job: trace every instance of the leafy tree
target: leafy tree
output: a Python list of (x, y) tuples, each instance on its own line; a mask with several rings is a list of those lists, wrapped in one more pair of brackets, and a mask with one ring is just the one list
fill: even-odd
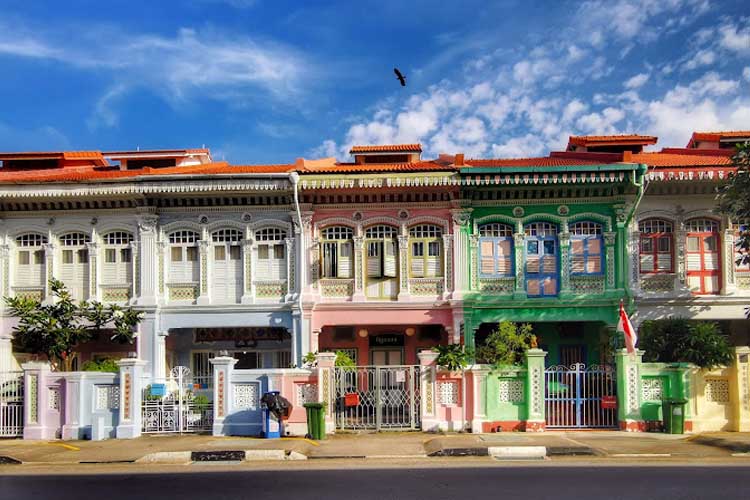
[(434, 347), (433, 351), (437, 352), (438, 356), (436, 360), (437, 365), (441, 366), (451, 371), (463, 370), (471, 361), (473, 355), (472, 351), (459, 344), (449, 344), (447, 345), (439, 345)]
[(661, 320), (646, 321), (641, 327), (640, 332), (639, 347), (645, 350), (644, 357), (646, 361), (659, 362), (688, 362), (707, 369), (731, 363), (733, 355), (731, 346), (716, 322), (691, 321), (683, 318), (669, 318)]
[(719, 188), (718, 199), (718, 207), (721, 212), (729, 216), (732, 221), (745, 225), (745, 229), (741, 232), (738, 246), (742, 254), (740, 263), (750, 263), (750, 257), (750, 210), (750, 142), (746, 142), (737, 146), (737, 151), (732, 158), (733, 164), (737, 169), (736, 173), (730, 174), (727, 182)]
[(72, 368), (72, 356), (78, 346), (100, 336), (106, 331), (110, 336), (110, 341), (122, 344), (133, 343), (136, 336), (134, 330), (141, 318), (141, 313), (130, 308), (125, 308), (115, 305), (106, 306), (96, 301), (75, 303), (62, 281), (52, 279), (50, 284), (53, 300), (47, 303), (24, 297), (6, 297), (5, 301), (9, 308), (9, 313), (19, 319), (14, 331), (14, 341), (22, 350), (36, 354), (45, 354), (55, 365), (69, 372)]
[(487, 337), (485, 341), (477, 350), (478, 357), (482, 362), (498, 366), (517, 365), (524, 364), (525, 351), (535, 346), (536, 338), (533, 333), (533, 328), (531, 324), (526, 323), (522, 324), (518, 324), (508, 321), (499, 322), (498, 328)]

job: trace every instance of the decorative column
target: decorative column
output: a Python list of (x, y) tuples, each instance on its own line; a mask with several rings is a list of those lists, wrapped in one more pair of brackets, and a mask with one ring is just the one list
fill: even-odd
[[(313, 212), (303, 212), (301, 215), (301, 226), (296, 223), (294, 228), (296, 241), (295, 247), (298, 261), (297, 270), (298, 279), (297, 288), (297, 293), (310, 295), (310, 287), (311, 283), (313, 288), (317, 287), (317, 268), (319, 260), (319, 249), (316, 241), (313, 240), (312, 228)], [(292, 219), (296, 219), (296, 213), (292, 213)]]
[(471, 234), (469, 237), (469, 253), (468, 258), (470, 282), (470, 289), (475, 292), (480, 290), (478, 275), (478, 258), (479, 236), (478, 234)]
[(138, 250), (138, 245), (136, 241), (132, 241), (128, 247), (131, 252), (131, 265), (132, 279), (130, 295), (130, 302), (135, 304), (140, 296), (141, 292), (140, 288), (141, 284), (140, 280), (141, 270), (141, 262)]
[(471, 423), (471, 433), (483, 433), (483, 423), (487, 420), (486, 411), (486, 396), (487, 378), (491, 368), (484, 366), (476, 366), (470, 369), (472, 384), (473, 403)]
[(628, 268), (629, 285), (635, 296), (640, 296), (642, 292), (640, 278), (640, 231), (635, 230), (630, 232), (627, 246)]
[[(167, 242), (163, 240), (157, 243), (157, 255), (156, 257), (158, 269), (157, 274), (158, 289), (157, 290), (159, 304), (169, 300), (168, 294), (166, 292), (166, 264), (165, 260), (166, 256)], [(144, 273), (148, 273), (144, 264)], [(141, 280), (142, 284), (143, 280)]]
[(468, 233), (469, 225), (472, 209), (456, 209), (452, 211), (453, 233), (453, 260), (452, 264), (454, 277), (453, 298), (457, 300), (461, 300), (469, 287), (470, 282), (468, 266), (472, 265), (469, 255), (469, 237)]
[(209, 267), (209, 261), (210, 241), (206, 238), (202, 238), (199, 242), (199, 262), (200, 266), (199, 279), (199, 292), (197, 302), (198, 305), (206, 305), (210, 304)]
[(408, 264), (408, 256), (409, 246), (408, 236), (404, 235), (398, 235), (399, 261), (399, 268), (400, 286), (399, 288), (398, 301), (410, 298)]
[(527, 295), (525, 285), (525, 262), (524, 257), (525, 235), (522, 231), (514, 234), (514, 246), (515, 268), (515, 274), (516, 278), (513, 298), (517, 300), (522, 300), (527, 298)]
[(353, 301), (361, 301), (365, 300), (364, 287), (363, 283), (365, 270), (363, 255), (363, 245), (364, 239), (361, 235), (353, 236), (354, 254), (354, 261), (353, 270), (355, 283)]
[[(606, 251), (605, 256), (605, 260), (606, 270), (605, 274), (606, 278), (605, 285), (605, 289), (615, 289), (616, 269), (615, 247), (617, 232), (604, 232), (603, 237)], [(623, 278), (626, 274), (628, 273), (623, 273)]]
[(436, 377), (438, 353), (430, 350), (423, 350), (418, 352), (418, 357), (420, 364), (421, 417), (422, 429), (423, 432), (437, 431), (440, 427), (440, 421), (436, 409)]
[(318, 290), (320, 277), (320, 239), (314, 238), (312, 241), (312, 261), (310, 265), (310, 276), (312, 292), (313, 293)]
[(563, 232), (558, 233), (558, 240), (560, 255), (560, 295), (562, 296), (570, 294), (570, 261), (569, 257), (570, 245), (570, 234), (567, 229), (567, 226)]
[(444, 253), (443, 266), (444, 286), (443, 299), (447, 300), (451, 297), (453, 289), (453, 271), (454, 267), (453, 263), (452, 240), (452, 236), (444, 233), (443, 238), (443, 243)]
[(729, 228), (724, 231), (722, 250), (723, 250), (722, 264), (722, 268), (724, 275), (722, 281), (722, 288), (721, 293), (723, 295), (736, 293), (735, 268), (735, 237), (733, 228)]
[[(11, 254), (10, 245), (4, 243), (0, 245), (0, 289), (3, 297), (10, 297), (10, 286), (11, 280), (10, 271), (10, 267)], [(0, 299), (0, 313), (1, 315), (5, 308), (5, 301)], [(0, 358), (0, 370), (2, 370), (2, 358)]]
[(17, 371), (18, 367), (13, 356), (12, 337), (11, 338), (12, 333), (10, 331), (0, 333), (0, 373), (7, 372)]
[(286, 302), (291, 302), (296, 295), (296, 261), (295, 242), (295, 238), (287, 238), (285, 239), (287, 262), (287, 291), (285, 299)]
[(740, 432), (750, 432), (750, 347), (744, 346), (740, 347), (735, 347), (734, 372), (736, 383), (729, 386), (734, 386), (734, 394), (729, 398), (736, 403), (733, 406), (733, 418), (736, 423), (732, 430)]
[(544, 401), (545, 393), (545, 376), (544, 376), (546, 351), (536, 348), (534, 349), (528, 349), (525, 354), (526, 358), (527, 375), (526, 392), (527, 416), (525, 428), (527, 432), (540, 432), (545, 430), (546, 426), (546, 414)]
[(142, 430), (142, 396), (143, 368), (148, 362), (139, 359), (127, 358), (117, 361), (120, 371), (120, 390), (119, 423), (116, 429), (116, 439), (130, 439), (140, 437)]
[(214, 414), (212, 435), (217, 436), (223, 436), (227, 434), (227, 427), (225, 421), (232, 407), (232, 388), (231, 383), (234, 367), (238, 360), (229, 356), (219, 356), (208, 360), (213, 367), (214, 392), (213, 401)]
[(89, 292), (88, 294), (89, 300), (100, 300), (100, 295), (98, 289), (98, 254), (99, 244), (93, 241), (86, 244), (88, 250), (89, 262)]
[(45, 409), (47, 405), (46, 390), (47, 386), (46, 379), (50, 376), (51, 368), (49, 362), (30, 362), (22, 364), (22, 368), (24, 372), (24, 420), (23, 439), (54, 439), (54, 429), (52, 429), (51, 435), (45, 424)]
[(169, 331), (157, 331), (153, 338), (154, 338), (153, 361), (152, 377), (155, 379), (166, 379), (167, 375), (166, 364), (166, 340), (169, 335)]
[(43, 245), (45, 254), (46, 278), (44, 286), (44, 302), (51, 302), (53, 298), (51, 293), (50, 282), (55, 276), (55, 261), (56, 247), (52, 242)]
[[(81, 394), (82, 386), (82, 381), (87, 372), (73, 372), (65, 375), (64, 384), (64, 401), (65, 403), (64, 416), (65, 423), (62, 427), (61, 438), (64, 440), (78, 440), (84, 438), (84, 434), (80, 424), (81, 418), (85, 411), (91, 411), (85, 406), (86, 398)], [(89, 388), (94, 388), (93, 383)]]
[(631, 432), (645, 431), (645, 423), (642, 418), (641, 411), (640, 391), (641, 383), (640, 368), (644, 351), (637, 349), (634, 355), (627, 354), (627, 349), (618, 349), (615, 354), (617, 381), (617, 394), (618, 416), (620, 430)]
[(164, 297), (164, 243), (162, 242), (157, 250), (157, 229), (158, 217), (151, 215), (141, 217), (138, 221), (138, 264), (135, 268), (134, 281), (139, 281), (138, 292), (136, 299), (138, 305), (147, 306), (155, 306), (157, 302), (157, 296)]
[(325, 430), (326, 434), (335, 432), (334, 411), (334, 401), (335, 389), (334, 385), (335, 353), (323, 352), (316, 354), (316, 360), (318, 371), (318, 401), (325, 405)]
[(251, 304), (254, 302), (253, 283), (253, 269), (252, 260), (254, 240), (251, 238), (242, 239), (243, 276), (243, 294), (241, 300), (241, 304)]
[(679, 283), (679, 287), (675, 290), (686, 289), (687, 285), (686, 274), (686, 258), (685, 254), (686, 234), (683, 221), (678, 221), (679, 230), (675, 231), (675, 239), (674, 243), (676, 248), (675, 256), (676, 264), (675, 268), (677, 272)]

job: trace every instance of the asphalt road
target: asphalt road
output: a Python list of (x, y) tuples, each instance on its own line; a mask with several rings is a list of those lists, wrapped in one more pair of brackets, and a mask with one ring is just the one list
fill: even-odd
[(0, 476), (0, 498), (9, 500), (34, 499), (76, 500), (95, 499), (117, 500), (178, 499), (224, 499), (325, 500), (450, 499), (499, 498), (508, 499), (532, 498), (559, 499), (679, 499), (746, 498), (748, 469), (744, 467), (642, 467), (638, 466), (618, 467), (499, 467), (479, 468), (375, 469), (284, 471), (254, 471), (220, 472), (196, 471), (192, 473), (163, 474), (37, 475)]

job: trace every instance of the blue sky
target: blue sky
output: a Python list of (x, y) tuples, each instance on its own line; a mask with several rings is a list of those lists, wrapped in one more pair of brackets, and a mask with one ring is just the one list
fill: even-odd
[[(745, 0), (593, 0), (585, 2), (550, 1), (362, 1), (210, 0), (158, 1), (125, 0), (89, 1), (0, 0), (0, 151), (28, 150), (211, 147), (215, 158), (238, 163), (288, 162), (297, 157), (345, 156), (350, 144), (421, 141), (428, 155), (463, 152), (472, 157), (514, 157), (540, 154), (565, 146), (568, 134), (647, 133), (660, 136), (659, 146), (683, 146), (694, 129), (750, 128), (750, 11)], [(401, 89), (391, 71), (396, 65), (407, 75), (408, 86)]]

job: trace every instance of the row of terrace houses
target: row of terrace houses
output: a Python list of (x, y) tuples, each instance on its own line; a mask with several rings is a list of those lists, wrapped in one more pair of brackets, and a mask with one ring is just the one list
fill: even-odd
[[(730, 157), (735, 143), (749, 139), (750, 132), (694, 133), (687, 147), (644, 152), (658, 142), (656, 136), (571, 136), (567, 150), (535, 159), (466, 159), (462, 153), (424, 160), (420, 144), (354, 146), (350, 163), (324, 158), (277, 165), (233, 165), (213, 160), (208, 149), (102, 152), (0, 153), (0, 289), (3, 296), (20, 295), (48, 301), (50, 277), (63, 280), (76, 298), (133, 305), (145, 313), (135, 346), (118, 346), (100, 340), (80, 348), (78, 366), (89, 359), (125, 357), (135, 349), (148, 378), (163, 380), (174, 366), (187, 366), (195, 377), (211, 377), (211, 358), (225, 352), (236, 360), (235, 369), (277, 369), (300, 365), (308, 352), (345, 350), (359, 366), (419, 365), (418, 352), (440, 344), (480, 345), (500, 320), (532, 322), (547, 365), (612, 364), (619, 301), (629, 303), (635, 323), (674, 315), (721, 321), (736, 346), (750, 343), (750, 324), (742, 311), (750, 295), (750, 269), (735, 264), (737, 224), (714, 212), (714, 189), (732, 170)], [(0, 371), (16, 369), (30, 355), (11, 351), (14, 320), (0, 304)]]

